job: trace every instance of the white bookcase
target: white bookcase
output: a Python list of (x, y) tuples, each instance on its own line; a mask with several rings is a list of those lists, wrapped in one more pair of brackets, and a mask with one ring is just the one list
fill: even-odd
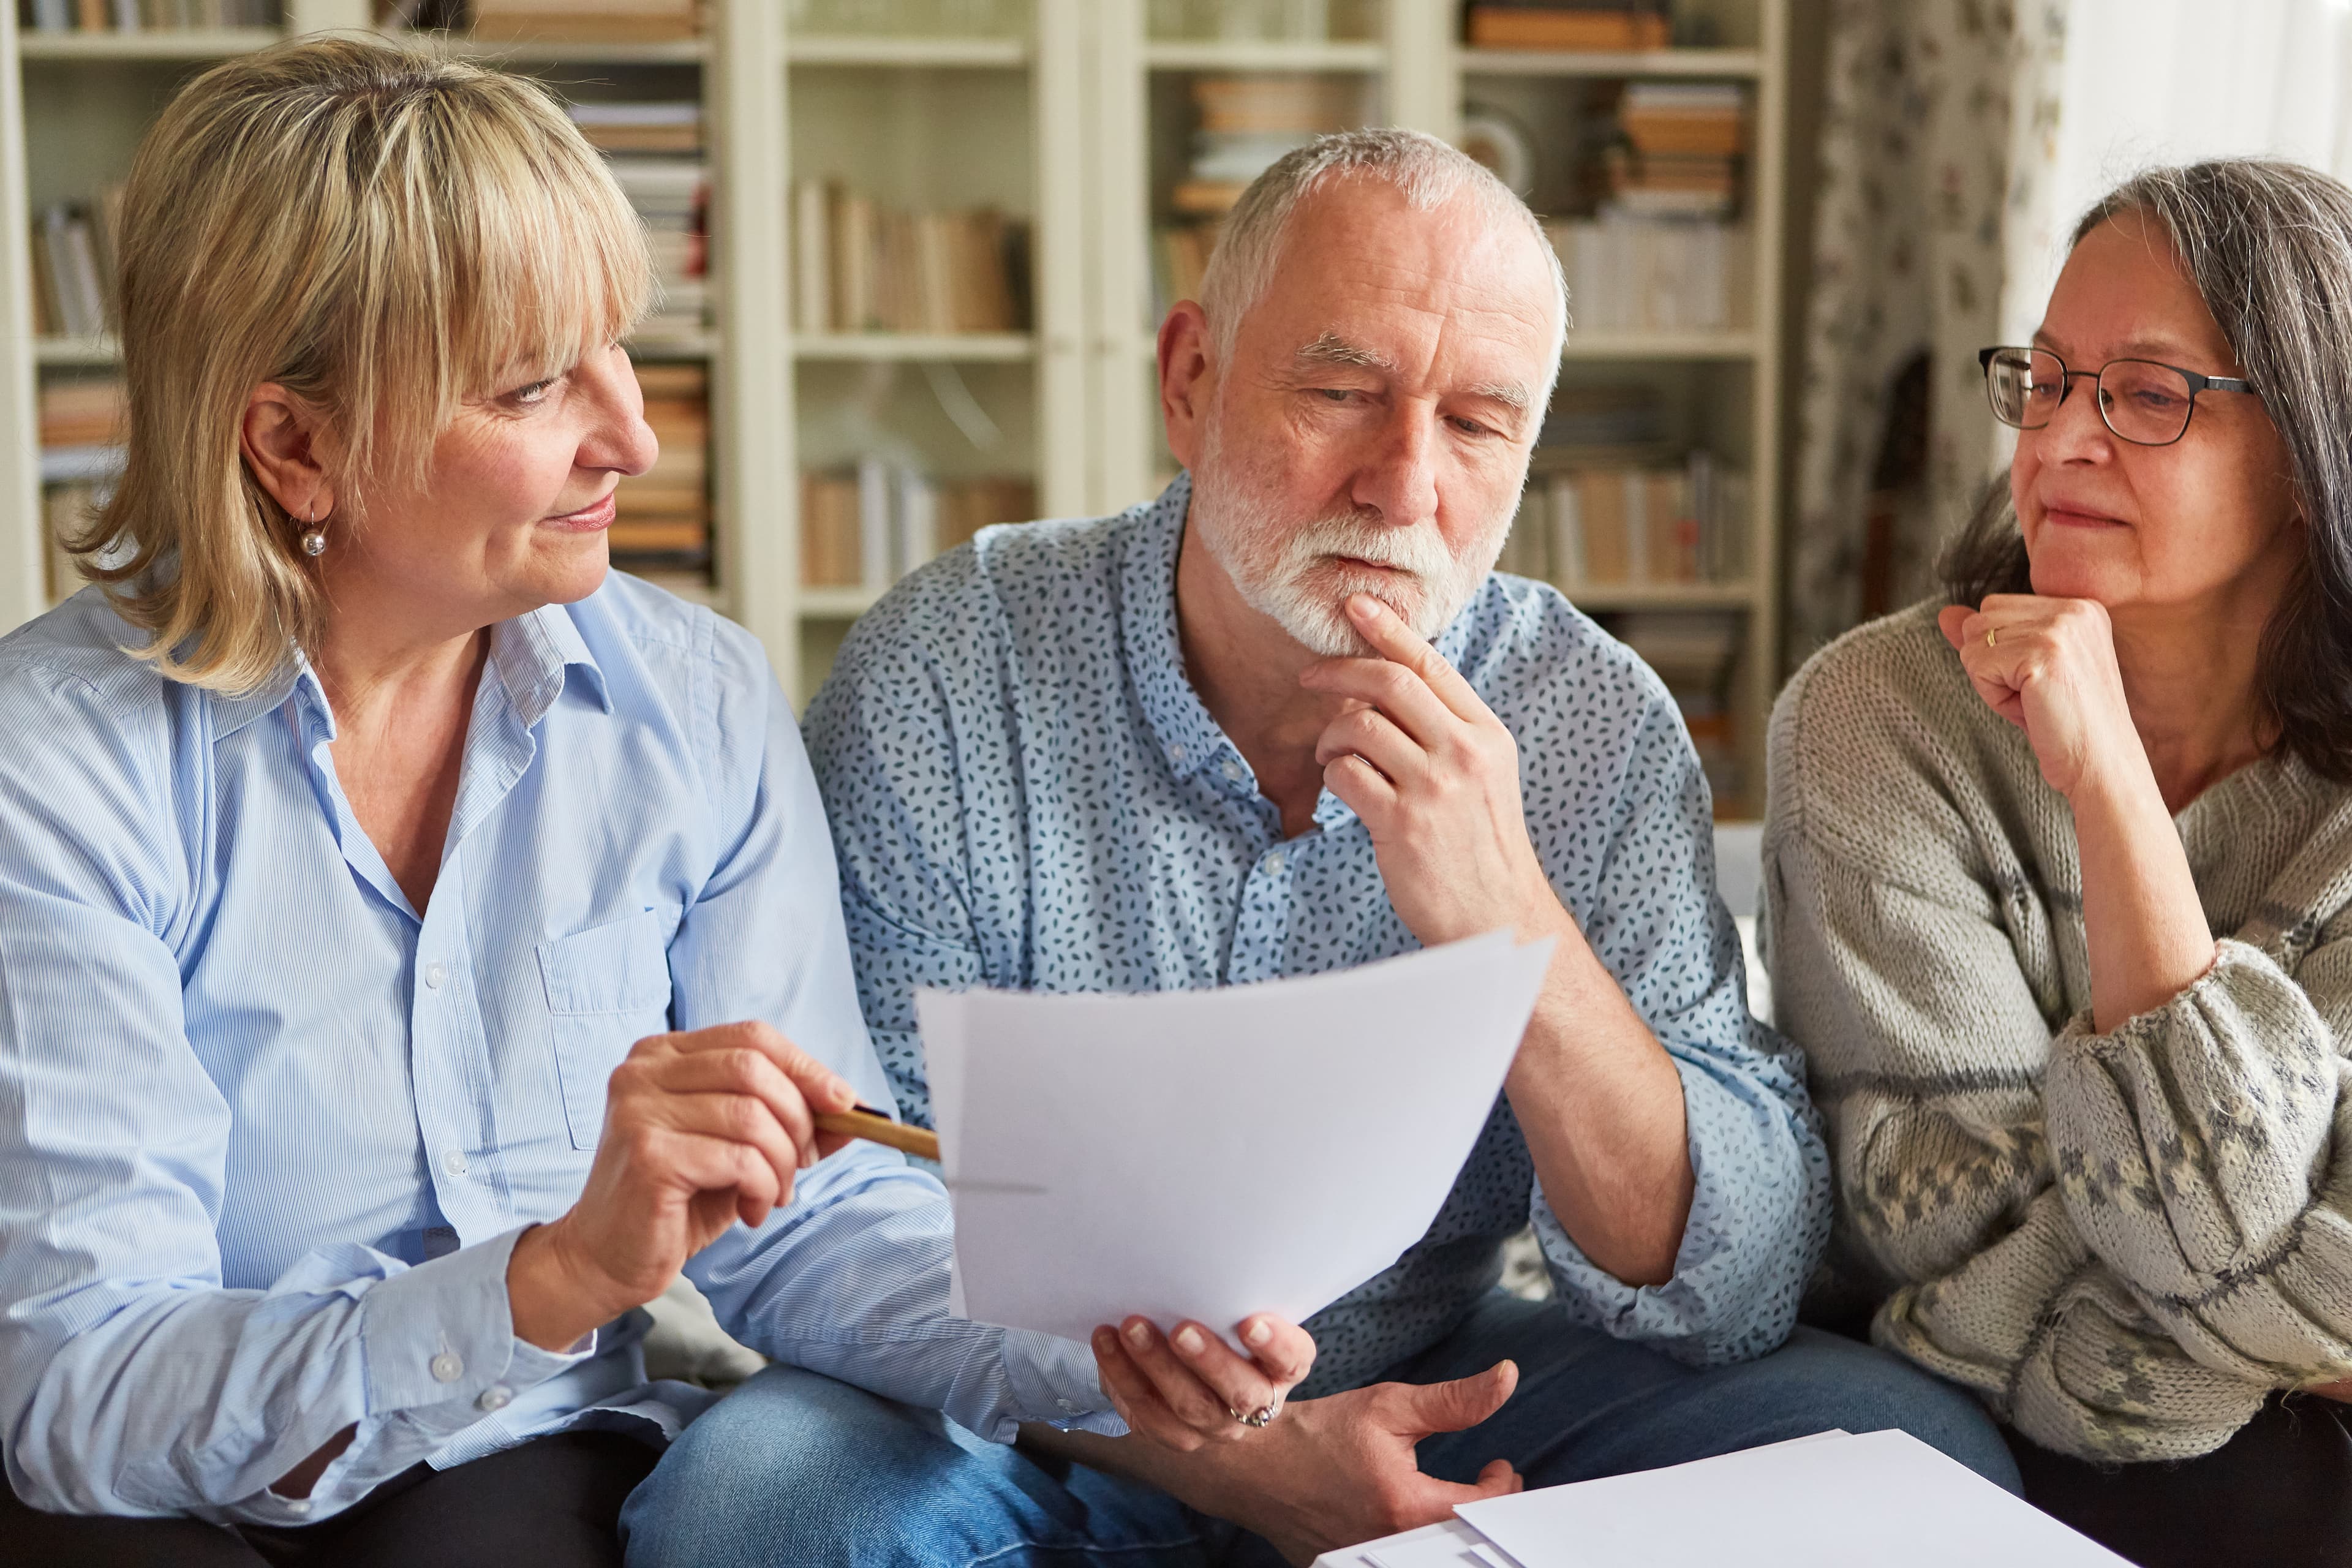
[[(1739, 582), (1586, 589), (1572, 595), (1595, 614), (1660, 608), (1721, 611), (1740, 622), (1735, 738), (1750, 785), (1728, 809), (1757, 809), (1765, 713), (1779, 677), (1779, 485), (1788, 0), (1677, 0), (1677, 15), (1708, 14), (1722, 47), (1614, 56), (1465, 49), (1454, 0), (1330, 0), (1357, 22), (1349, 37), (1224, 39), (1155, 32), (1193, 0), (996, 0), (993, 7), (921, 5), (922, 15), (994, 13), (985, 37), (858, 35), (793, 26), (793, 16), (826, 13), (823, 0), (709, 0), (708, 37), (652, 45), (519, 44), (481, 47), (480, 55), (610, 96), (643, 82), (648, 96), (703, 94), (713, 175), (710, 330), (634, 345), (642, 357), (706, 359), (711, 367), (716, 604), (761, 636), (787, 690), (804, 702), (870, 591), (803, 587), (798, 514), (802, 468), (839, 462), (872, 418), (943, 474), (1026, 473), (1045, 516), (1101, 513), (1149, 497), (1166, 474), (1151, 363), (1153, 170), (1167, 168), (1185, 79), (1202, 74), (1306, 73), (1360, 80), (1370, 115), (1454, 137), (1465, 96), (1508, 105), (1531, 127), (1555, 123), (1583, 84), (1622, 78), (1743, 81), (1752, 89), (1753, 328), (1705, 335), (1571, 336), (1563, 380), (1607, 375), (1656, 382), (1685, 435), (1748, 468), (1755, 501)], [(207, 63), (306, 30), (369, 26), (371, 0), (286, 0), (287, 28), (121, 35), (26, 35), (11, 0), (0, 1), (0, 628), (47, 607), (36, 410), (40, 376), (111, 361), (106, 341), (37, 341), (32, 332), (28, 214), (37, 203), (89, 196), (121, 175), (141, 131), (174, 83)], [(840, 178), (890, 202), (938, 206), (992, 204), (1031, 226), (1033, 331), (944, 336), (793, 332), (789, 195), (795, 178)], [(985, 447), (947, 409), (952, 399), (984, 414)]]

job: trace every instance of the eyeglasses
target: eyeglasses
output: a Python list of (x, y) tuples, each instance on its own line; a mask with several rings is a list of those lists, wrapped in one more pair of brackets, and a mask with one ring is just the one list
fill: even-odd
[(2210, 376), (2154, 361), (2126, 359), (2113, 360), (2096, 372), (2069, 369), (2057, 354), (2039, 348), (1996, 346), (1979, 351), (1991, 409), (2000, 422), (2020, 429), (2038, 429), (2049, 424), (2077, 377), (2091, 377), (2097, 386), (2097, 407), (2104, 423), (2119, 438), (2146, 447), (2177, 443), (2185, 434), (2199, 394), (2208, 389), (2259, 395), (2248, 380)]

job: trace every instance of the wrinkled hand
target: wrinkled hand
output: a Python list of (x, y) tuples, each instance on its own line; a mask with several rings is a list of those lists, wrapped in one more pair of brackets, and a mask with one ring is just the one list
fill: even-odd
[(1147, 1318), (1131, 1315), (1118, 1331), (1097, 1326), (1092, 1339), (1101, 1384), (1113, 1407), (1135, 1433), (1181, 1453), (1192, 1453), (1207, 1444), (1235, 1442), (1254, 1431), (1235, 1416), (1270, 1408), (1279, 1416), (1289, 1391), (1309, 1373), (1317, 1352), (1312, 1339), (1304, 1330), (1273, 1315), (1258, 1313), (1236, 1325), (1237, 1335), (1251, 1352), (1246, 1359), (1202, 1325), (1186, 1320), (1167, 1335)]
[(1441, 1521), (1458, 1505), (1521, 1490), (1525, 1482), (1507, 1460), (1488, 1463), (1473, 1486), (1444, 1482), (1420, 1472), (1414, 1446), (1433, 1434), (1475, 1427), (1500, 1408), (1517, 1386), (1517, 1366), (1505, 1361), (1477, 1375), (1435, 1384), (1383, 1384), (1295, 1405), (1275, 1424), (1240, 1442), (1203, 1450), (1169, 1489), (1195, 1509), (1232, 1521), (1269, 1540), (1290, 1563), (1307, 1564), (1324, 1552)]
[(2095, 601), (2022, 595), (1994, 595), (1977, 612), (1957, 605), (1940, 611), (1938, 626), (1960, 658), (1970, 681), (1989, 707), (2026, 733), (2046, 783), (2071, 799), (2104, 766), (2145, 755), (2126, 699), (2106, 610)]
[(740, 1219), (755, 1227), (791, 1200), (795, 1175), (850, 1140), (814, 1129), (814, 1110), (847, 1110), (856, 1101), (850, 1085), (764, 1024), (752, 1022), (656, 1036), (639, 1041), (610, 1077), (603, 1134), (584, 1189), (570, 1212), (519, 1238), (509, 1271), (509, 1296), (518, 1335), (547, 1348), (560, 1349), (604, 1321), (662, 1293), (689, 1258)]
[(1576, 930), (1549, 883), (1525, 826), (1515, 739), (1465, 679), (1379, 599), (1358, 594), (1346, 605), (1352, 624), (1381, 658), (1326, 659), (1302, 672), (1302, 686), (1350, 700), (1351, 707), (1325, 728), (1316, 751), (1328, 789), (1367, 823), (1390, 900), (1409, 930), (1426, 946), (1507, 927), (1524, 939)]

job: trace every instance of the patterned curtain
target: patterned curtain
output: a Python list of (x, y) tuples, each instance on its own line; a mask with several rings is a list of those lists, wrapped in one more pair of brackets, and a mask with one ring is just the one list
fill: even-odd
[(1976, 351), (1997, 336), (2012, 139), (2011, 85), (2042, 27), (2063, 25), (2064, 0), (2022, 0), (2022, 8), (1992, 0), (1832, 0), (1810, 313), (1806, 330), (1786, 624), (1790, 665), (1860, 621), (1911, 602), (1929, 590), (1936, 550), (1966, 515), (2003, 458), (1983, 395)]

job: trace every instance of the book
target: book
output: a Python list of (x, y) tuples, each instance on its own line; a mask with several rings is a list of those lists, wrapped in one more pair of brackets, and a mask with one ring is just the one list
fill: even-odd
[(590, 144), (607, 153), (697, 155), (704, 150), (704, 126), (700, 103), (694, 100), (624, 102), (571, 102), (566, 111)]
[(652, 42), (694, 37), (703, 30), (700, 0), (472, 0), (472, 21), (475, 37), (487, 40), (508, 42), (537, 39), (605, 42)]
[(919, 212), (886, 206), (838, 182), (803, 180), (792, 188), (792, 291), (794, 329), (803, 333), (884, 331), (940, 335), (1026, 330), (1026, 225), (992, 208)]
[(878, 458), (868, 458), (853, 468), (802, 475), (800, 527), (803, 584), (809, 587), (863, 588), (876, 593), (927, 561), (962, 543), (991, 524), (1024, 521), (1034, 516), (1034, 487), (1026, 478), (992, 476), (944, 480)]
[(658, 444), (654, 462), (644, 473), (622, 477), (615, 490), (616, 518), (607, 535), (614, 565), (633, 572), (656, 570), (708, 575), (712, 561), (709, 475), (709, 377), (706, 366), (692, 363), (635, 363), (645, 417)]
[(47, 379), (40, 387), (37, 403), (39, 445), (45, 448), (100, 446), (121, 442), (128, 423), (124, 382), (118, 376)]
[(1554, 51), (1625, 51), (1664, 48), (1671, 45), (1671, 25), (1661, 8), (1621, 4), (1601, 7), (1558, 5), (1538, 5), (1479, 3), (1468, 5), (1465, 16), (1465, 38), (1472, 47)]

